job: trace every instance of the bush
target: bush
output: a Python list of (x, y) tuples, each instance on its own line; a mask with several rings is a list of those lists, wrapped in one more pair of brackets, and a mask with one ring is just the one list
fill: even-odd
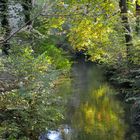
[[(65, 58), (63, 63), (58, 64), (62, 58), (61, 54), (58, 50), (51, 46), (51, 48), (39, 55), (34, 53), (31, 47), (27, 46), (21, 46), (19, 51), (19, 46), (12, 48), (11, 54), (5, 61), (4, 66), (5, 64), (5, 71), (10, 72), (11, 74), (16, 76), (18, 82), (17, 82), (19, 89), (17, 89), (1, 94), (0, 103), (0, 139), (4, 139), (11, 140), (18, 139), (22, 140), (31, 139), (38, 139), (40, 133), (48, 129), (56, 127), (59, 121), (63, 119), (63, 106), (62, 101), (60, 95), (55, 94), (54, 92), (56, 88), (56, 81), (60, 79), (60, 76), (68, 65), (69, 69), (70, 67), (69, 61)], [(53, 59), (52, 57), (55, 52), (56, 55)]]

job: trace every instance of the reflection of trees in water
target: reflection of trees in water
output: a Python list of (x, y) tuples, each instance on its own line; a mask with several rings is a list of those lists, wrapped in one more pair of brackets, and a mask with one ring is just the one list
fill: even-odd
[(119, 103), (111, 98), (109, 97), (108, 93), (110, 93), (111, 92), (108, 86), (107, 85), (103, 85), (98, 89), (93, 89), (89, 95), (89, 99), (80, 104), (79, 110), (76, 110), (74, 115), (73, 116), (73, 124), (76, 129), (81, 133), (78, 134), (80, 134), (78, 139), (82, 140), (86, 139), (85, 138), (89, 140), (95, 138), (93, 139), (99, 140), (97, 139), (102, 140), (102, 139), (107, 140), (124, 140), (124, 136), (125, 130), (123, 122), (121, 119), (122, 111), (123, 111), (119, 105)]
[(73, 140), (124, 140), (125, 131), (126, 127), (124, 124), (123, 119), (123, 109), (122, 109), (120, 104), (116, 99), (112, 97), (114, 93), (112, 89), (104, 82), (102, 71), (94, 65), (84, 62), (82, 63), (76, 63), (73, 67), (73, 77), (74, 75), (73, 84), (73, 93), (70, 99), (69, 103), (67, 120), (71, 125), (73, 129), (74, 127), (75, 135), (73, 136)]

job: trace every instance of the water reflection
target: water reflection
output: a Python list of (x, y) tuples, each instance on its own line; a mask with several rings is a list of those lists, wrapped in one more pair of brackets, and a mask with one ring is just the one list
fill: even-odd
[(113, 99), (114, 92), (109, 86), (108, 84), (104, 82), (101, 70), (94, 66), (90, 64), (80, 63), (78, 63), (73, 66), (73, 75), (74, 79), (73, 84), (73, 94), (69, 102), (67, 120), (71, 125), (73, 128), (75, 132), (73, 135), (73, 140), (124, 140), (125, 128), (124, 122), (123, 119), (123, 110), (119, 102), (114, 98)]
[(50, 140), (62, 140), (61, 133), (58, 131), (49, 131), (47, 134), (47, 138)]
[(72, 130), (69, 126), (65, 124), (66, 125), (60, 125), (58, 129), (59, 130), (50, 130), (44, 133), (43, 133), (39, 136), (39, 140), (72, 140), (71, 135), (72, 137)]

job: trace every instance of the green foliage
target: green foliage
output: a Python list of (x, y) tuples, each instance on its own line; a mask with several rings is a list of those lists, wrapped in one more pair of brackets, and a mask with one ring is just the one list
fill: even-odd
[[(52, 92), (45, 91), (45, 88), (44, 91), (39, 93), (24, 91), (24, 93), (19, 90), (20, 91), (13, 91), (1, 96), (1, 104), (0, 108), (3, 110), (4, 108), (4, 110), (1, 114), (4, 120), (1, 122), (0, 129), (0, 134), (1, 138), (5, 138), (3, 136), (7, 134), (7, 139), (11, 140), (15, 138), (20, 137), (21, 138), (25, 136), (28, 138), (33, 139), (37, 139), (40, 133), (45, 130), (52, 127), (54, 128), (58, 122), (62, 119), (63, 119), (62, 112), (60, 108), (61, 97), (60, 99), (56, 97), (52, 93)], [(13, 102), (14, 99), (14, 104)]]
[[(65, 24), (69, 25), (69, 29), (67, 29), (67, 35), (69, 42), (75, 51), (78, 51), (83, 50), (90, 56), (90, 60), (104, 63), (111, 64), (126, 63), (127, 59), (127, 47), (125, 43), (125, 33), (124, 29), (123, 24), (119, 24), (122, 22), (119, 13), (119, 1), (113, 1), (115, 0), (107, 1), (102, 1), (104, 0), (96, 1), (85, 1), (87, 0), (79, 1), (74, 0), (72, 1), (67, 0), (65, 1), (60, 1), (55, 5), (55, 9), (52, 8), (51, 14), (53, 15), (54, 13), (54, 18), (47, 19), (51, 24), (50, 28), (55, 28), (60, 29), (64, 31), (63, 26)], [(128, 18), (133, 22), (130, 22), (130, 26), (135, 30), (135, 4), (136, 0), (132, 2), (128, 2), (129, 10), (128, 15), (127, 13)], [(133, 61), (138, 61), (137, 49), (136, 45), (132, 47), (134, 48), (130, 49)], [(55, 15), (59, 15), (56, 17)]]
[(19, 46), (13, 48), (10, 56), (8, 59), (8, 63), (12, 64), (10, 66), (12, 69), (14, 74), (14, 71), (16, 75), (20, 77), (24, 77), (28, 76), (29, 78), (36, 74), (37, 73), (41, 74), (42, 73), (47, 72), (49, 65), (51, 64), (50, 59), (45, 53), (42, 54), (36, 57), (34, 56), (32, 48), (27, 46), (21, 46), (19, 51)]
[(133, 55), (132, 60), (135, 65), (139, 65), (140, 63), (140, 56), (139, 58), (140, 54), (140, 42), (139, 37), (136, 37), (133, 41), (135, 47), (131, 49), (132, 57)]
[[(5, 66), (5, 70), (9, 72), (17, 77), (17, 82), (19, 89), (7, 92), (1, 95), (0, 102), (0, 111), (1, 109), (0, 115), (2, 118), (0, 128), (0, 138), (6, 138), (7, 140), (11, 140), (19, 138), (22, 139), (33, 139), (37, 139), (41, 132), (42, 132), (49, 128), (56, 127), (59, 121), (63, 119), (63, 115), (62, 114), (63, 110), (63, 106), (62, 101), (60, 95), (56, 95), (55, 92), (56, 81), (59, 80), (61, 73), (65, 70), (65, 66), (71, 67), (67, 59), (64, 59), (64, 63), (60, 63), (62, 55), (60, 51), (54, 47), (39, 55), (34, 53), (31, 47), (27, 46), (19, 46), (15, 46), (11, 51), (11, 55), (6, 59)], [(56, 56), (53, 60), (52, 56), (54, 52)], [(58, 59), (58, 61), (56, 62), (53, 61)]]
[(68, 60), (68, 59), (64, 57), (64, 52), (60, 49), (56, 48), (54, 45), (50, 45), (46, 42), (48, 41), (42, 41), (42, 43), (37, 47), (36, 45), (35, 51), (38, 53), (45, 52), (45, 54), (49, 57), (52, 64), (55, 64), (53, 65), (57, 68), (55, 69), (64, 69), (65, 71), (69, 71), (71, 66), (71, 64)]
[[(38, 18), (34, 25), (34, 27), (31, 31), (25, 28), (17, 34), (16, 38), (12, 38), (11, 45), (10, 55), (1, 59), (0, 60), (1, 71), (4, 71), (14, 76), (16, 80), (14, 82), (16, 88), (19, 88), (14, 90), (4, 88), (8, 91), (1, 94), (0, 103), (0, 139), (5, 139), (10, 140), (19, 139), (23, 140), (32, 139), (38, 139), (40, 134), (48, 129), (56, 128), (58, 124), (63, 118), (64, 105), (62, 99), (61, 94), (56, 94), (57, 89), (59, 84), (62, 84), (62, 79), (65, 79), (70, 69), (71, 65), (69, 61), (65, 56), (64, 52), (56, 47), (54, 42), (50, 41), (52, 40), (49, 33), (51, 31), (50, 28), (60, 27), (63, 23), (62, 19), (58, 20), (54, 19), (48, 20), (42, 18)], [(4, 83), (5, 86), (8, 83)]]
[[(90, 56), (89, 59), (95, 62), (104, 63), (118, 68), (122, 67), (127, 71), (121, 71), (121, 74), (116, 76), (113, 80), (120, 85), (128, 82), (134, 84), (139, 74), (133, 77), (127, 77), (132, 74), (128, 72), (128, 67), (126, 67), (127, 57), (127, 46), (125, 43), (125, 33), (119, 13), (119, 1), (111, 0), (107, 1), (101, 0), (62, 0), (54, 2), (56, 3), (47, 11), (46, 16), (39, 16), (34, 22), (33, 28), (29, 30), (25, 28), (10, 42), (12, 47), (10, 54), (7, 58), (0, 58), (0, 71), (5, 71), (16, 77), (16, 86), (18, 89), (1, 94), (0, 103), (0, 118), (2, 118), (0, 122), (0, 139), (7, 139), (11, 140), (18, 139), (38, 139), (39, 134), (46, 129), (56, 126), (63, 117), (62, 112), (63, 112), (62, 99), (55, 92), (57, 84), (60, 82), (62, 77), (65, 79), (66, 74), (70, 71), (71, 64), (67, 58), (63, 50), (57, 48), (57, 43), (64, 38), (68, 38), (67, 44), (68, 42), (74, 51), (84, 51)], [(139, 56), (140, 52), (139, 47), (139, 39), (135, 32), (132, 32), (133, 40), (133, 48), (130, 48), (132, 62), (134, 67), (138, 67), (140, 61)], [(130, 21), (130, 25), (134, 31), (136, 26), (135, 7), (135, 1), (131, 2), (128, 2), (128, 7), (130, 11), (126, 15)], [(38, 13), (44, 4), (44, 0), (37, 0), (38, 5), (31, 11), (35, 14)], [(0, 40), (3, 39), (3, 33), (6, 29), (0, 29)], [(89, 106), (85, 104), (85, 112), (90, 111)], [(48, 6), (55, 1), (47, 1)], [(132, 85), (136, 89), (138, 93), (140, 91), (133, 85)], [(130, 97), (128, 101), (136, 98)], [(22, 3), (26, 1), (21, 0)], [(17, 45), (18, 43), (24, 45)]]
[[(126, 59), (126, 49), (124, 44), (124, 40), (123, 27), (117, 25), (121, 22), (120, 18), (117, 13), (119, 7), (118, 2), (112, 0), (110, 1), (105, 1), (105, 2), (101, 0), (99, 1), (78, 1), (74, 0), (72, 1), (61, 1), (57, 3), (55, 10), (52, 8), (51, 14), (58, 15), (57, 17), (54, 16), (53, 18), (47, 19), (47, 24), (51, 23), (50, 30), (50, 32), (52, 28), (57, 28), (58, 30), (62, 30), (62, 31), (58, 31), (58, 33), (66, 32), (70, 45), (72, 46), (75, 51), (86, 50), (86, 53), (90, 56), (89, 60), (107, 63), (117, 63), (118, 61), (118, 57), (120, 54), (120, 49), (121, 51), (121, 55), (122, 59)], [(69, 27), (70, 28), (66, 29), (63, 28), (65, 24), (69, 26)]]

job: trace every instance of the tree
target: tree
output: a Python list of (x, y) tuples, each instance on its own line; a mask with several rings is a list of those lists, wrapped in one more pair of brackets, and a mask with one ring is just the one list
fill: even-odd
[(140, 35), (140, 2), (139, 4), (138, 0), (136, 0), (136, 31), (137, 35)]
[[(23, 0), (22, 5), (25, 17), (25, 21), (24, 19), (25, 23), (27, 23), (27, 25), (31, 25), (32, 23), (33, 22), (29, 20), (31, 20), (31, 14), (32, 4), (32, 0)], [(30, 22), (29, 23), (29, 21), (30, 21)]]
[(125, 38), (127, 49), (126, 47), (127, 53), (126, 51), (127, 55), (127, 58), (128, 64), (132, 61), (131, 58), (130, 51), (132, 50), (130, 50), (133, 45), (132, 43), (132, 39), (131, 30), (128, 19), (128, 14), (127, 16), (128, 13), (127, 0), (120, 0), (119, 4), (121, 12), (121, 16), (122, 22), (125, 32)]
[[(1, 0), (0, 8), (1, 16), (1, 25), (4, 30), (5, 30), (4, 33), (4, 40), (10, 35), (10, 31), (11, 31), (8, 19), (8, 0)], [(2, 50), (3, 54), (4, 54), (8, 55), (8, 51), (10, 47), (9, 41), (5, 41), (2, 45)]]

